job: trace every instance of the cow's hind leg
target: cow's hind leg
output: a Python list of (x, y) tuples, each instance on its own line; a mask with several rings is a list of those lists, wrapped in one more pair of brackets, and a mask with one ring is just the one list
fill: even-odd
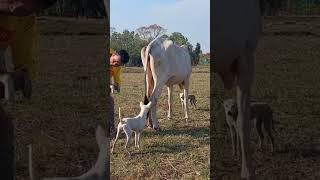
[(188, 108), (188, 100), (187, 96), (188, 98), (189, 84), (189, 76), (184, 82), (184, 108), (185, 106), (184, 110), (186, 122), (187, 122), (189, 118), (188, 113), (189, 109)]
[(125, 149), (129, 156), (131, 156), (131, 154), (128, 149), (130, 145), (130, 141), (132, 133), (131, 129), (129, 128), (127, 128), (129, 127), (125, 125), (124, 124), (123, 129), (126, 135), (126, 140)]
[(172, 109), (171, 111), (172, 101), (172, 86), (168, 86), (167, 88), (168, 92), (168, 113), (167, 117), (169, 120), (172, 116), (171, 117)]

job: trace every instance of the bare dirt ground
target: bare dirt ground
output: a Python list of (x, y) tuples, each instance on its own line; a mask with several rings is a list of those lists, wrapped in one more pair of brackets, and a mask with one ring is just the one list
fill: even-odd
[(103, 53), (105, 49), (105, 42), (103, 21), (92, 20), (86, 21), (73, 21), (61, 19), (50, 19), (40, 18), (38, 22), (40, 32), (39, 75), (34, 81), (33, 94), (32, 99), (28, 101), (18, 98), (14, 104), (5, 104), (4, 107), (7, 111), (13, 117), (16, 129), (16, 164), (17, 180), (29, 179), (28, 168), (28, 153), (27, 144), (33, 144), (33, 160), (35, 175), (36, 179), (55, 176), (76, 176), (81, 174), (88, 170), (94, 164), (98, 154), (98, 148), (95, 138), (95, 131), (98, 124), (100, 124), (105, 128), (108, 113), (110, 109), (106, 100), (106, 72), (105, 65), (103, 61)]
[[(319, 149), (320, 143), (320, 104), (320, 95), (319, 91), (320, 85), (320, 77), (319, 73), (320, 61), (320, 18), (299, 18), (270, 18), (266, 19), (266, 25), (272, 22), (271, 26), (266, 26), (264, 30), (264, 35), (259, 43), (257, 54), (256, 71), (256, 81), (254, 87), (253, 99), (269, 103), (274, 110), (275, 123), (275, 127), (279, 134), (275, 138), (277, 146), (275, 152), (270, 152), (270, 146), (265, 145), (265, 151), (257, 150), (257, 144), (258, 140), (255, 132), (252, 132), (252, 147), (254, 147), (255, 152), (253, 156), (256, 162), (256, 173), (261, 177), (265, 179), (320, 179), (320, 153)], [(213, 113), (213, 120), (211, 124), (213, 128), (220, 127), (222, 134), (213, 134), (210, 140), (211, 146), (211, 154), (220, 153), (221, 162), (216, 162), (219, 168), (213, 170), (214, 174), (223, 179), (238, 179), (240, 172), (240, 161), (232, 157), (231, 139), (225, 121), (224, 112), (220, 102), (225, 98), (235, 97), (235, 91), (225, 91), (220, 79), (214, 74), (212, 81), (213, 87)], [(213, 146), (219, 144), (219, 148)]]

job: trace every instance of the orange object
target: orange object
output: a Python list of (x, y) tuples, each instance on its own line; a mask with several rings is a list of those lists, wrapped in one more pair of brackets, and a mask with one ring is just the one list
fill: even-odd
[(0, 49), (5, 49), (10, 45), (8, 44), (12, 43), (15, 35), (14, 31), (8, 30), (0, 27)]
[(5, 28), (0, 27), (0, 42), (12, 42), (14, 38), (15, 34), (15, 32), (7, 29), (3, 29)]

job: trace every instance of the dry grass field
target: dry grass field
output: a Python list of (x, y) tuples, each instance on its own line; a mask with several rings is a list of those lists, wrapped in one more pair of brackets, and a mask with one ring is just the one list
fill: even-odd
[[(106, 88), (106, 70), (104, 67), (103, 54), (105, 42), (103, 22), (94, 20), (73, 22), (69, 20), (59, 19), (51, 19), (40, 18), (38, 23), (41, 34), (39, 38), (40, 51), (39, 58), (39, 76), (33, 81), (33, 95), (30, 101), (24, 100), (19, 96), (15, 103), (2, 105), (13, 118), (16, 129), (16, 164), (17, 180), (29, 180), (28, 167), (28, 153), (27, 144), (33, 144), (33, 160), (35, 175), (36, 179), (55, 176), (74, 176), (79, 175), (91, 168), (97, 157), (98, 153), (98, 148), (95, 138), (96, 125), (101, 124), (104, 128), (107, 118), (107, 114), (111, 109), (107, 107)], [(89, 32), (89, 35), (78, 35), (82, 32)], [(66, 36), (62, 32), (70, 32)], [(55, 34), (49, 32), (61, 32)]]
[[(275, 127), (279, 134), (275, 138), (277, 147), (274, 153), (269, 152), (271, 146), (265, 146), (265, 151), (257, 150), (257, 144), (258, 140), (255, 132), (252, 132), (252, 146), (255, 149), (254, 158), (256, 162), (256, 173), (265, 179), (320, 179), (320, 152), (319, 148), (320, 144), (320, 95), (319, 91), (320, 87), (320, 77), (319, 73), (320, 61), (320, 18), (296, 18), (274, 18), (266, 19), (266, 23), (272, 22), (272, 25), (265, 28), (264, 35), (261, 39), (257, 52), (256, 73), (256, 80), (253, 89), (253, 99), (269, 103), (274, 111), (275, 123)], [(237, 179), (240, 174), (240, 162), (232, 157), (231, 139), (224, 118), (224, 112), (221, 104), (221, 100), (235, 96), (235, 91), (225, 91), (220, 79), (215, 75), (213, 79), (213, 115), (212, 128), (221, 127), (221, 133), (212, 134), (211, 139), (212, 154), (219, 153), (221, 161), (217, 163), (218, 168), (213, 170), (215, 175), (223, 179)], [(213, 146), (218, 144), (220, 148)]]
[[(28, 170), (27, 145), (32, 143), (35, 174), (36, 178), (56, 176), (77, 176), (88, 170), (95, 162), (99, 150), (95, 140), (95, 130), (98, 123), (104, 126), (111, 110), (106, 97), (107, 80), (105, 65), (103, 59), (105, 40), (103, 22), (98, 20), (78, 21), (70, 21), (70, 19), (53, 19), (39, 18), (40, 38), (39, 75), (34, 81), (34, 93), (30, 102), (18, 97), (15, 103), (9, 104), (1, 101), (5, 109), (13, 118), (16, 129), (17, 180), (29, 180)], [(272, 25), (265, 28), (257, 53), (256, 78), (253, 95), (253, 99), (266, 102), (274, 109), (275, 127), (279, 134), (275, 138), (277, 146), (275, 152), (269, 152), (269, 146), (263, 151), (255, 149), (254, 157), (258, 174), (266, 179), (320, 179), (320, 154), (316, 147), (320, 145), (320, 99), (320, 77), (319, 73), (320, 63), (320, 18), (295, 18), (267, 19)], [(158, 115), (162, 132), (156, 133), (147, 129), (142, 135), (142, 146), (140, 150), (130, 147), (134, 154), (130, 159), (124, 151), (124, 134), (122, 134), (111, 158), (111, 179), (209, 179), (209, 153), (220, 154), (221, 160), (217, 169), (212, 171), (222, 179), (238, 179), (240, 172), (240, 161), (230, 156), (231, 150), (230, 138), (220, 103), (222, 99), (234, 96), (234, 91), (224, 91), (220, 79), (213, 75), (211, 85), (209, 67), (199, 66), (194, 68), (191, 80), (190, 93), (195, 94), (198, 100), (198, 106), (190, 108), (190, 122), (185, 123), (178, 96), (179, 90), (175, 87), (174, 95), (173, 116), (172, 120), (167, 120), (167, 92), (165, 88), (158, 104)], [(143, 98), (143, 69), (125, 67), (124, 71), (123, 84), (120, 94), (114, 94), (116, 123), (118, 118), (117, 108), (121, 107), (124, 116), (135, 116), (139, 111), (139, 103)], [(210, 109), (213, 115), (211, 123), (213, 128), (220, 127), (221, 133), (212, 133), (209, 139)], [(257, 136), (252, 132), (252, 146), (257, 147)], [(212, 89), (213, 103), (210, 107), (210, 86)]]
[[(195, 95), (198, 103), (196, 108), (190, 106), (190, 121), (186, 124), (181, 107), (179, 96), (180, 91), (178, 87), (174, 87), (173, 98), (173, 117), (169, 121), (167, 118), (167, 89), (164, 88), (160, 99), (158, 103), (158, 109), (157, 116), (159, 119), (162, 132), (157, 134), (151, 130), (143, 131), (141, 143), (142, 146), (140, 150), (134, 148), (134, 139), (131, 140), (132, 145), (129, 149), (134, 153), (130, 159), (124, 150), (125, 138), (124, 132), (120, 137), (120, 139), (115, 148), (114, 153), (111, 157), (111, 179), (191, 179), (208, 179), (209, 175), (209, 131), (210, 109), (210, 86), (209, 82), (210, 78), (209, 70), (209, 66), (200, 66), (193, 68), (190, 89), (190, 93)], [(137, 115), (140, 111), (139, 102), (143, 100), (144, 94), (144, 74), (142, 68), (124, 68), (123, 86), (120, 94), (114, 94), (115, 101), (116, 117), (118, 117), (118, 107), (120, 106), (123, 117), (129, 117)], [(116, 123), (118, 123), (118, 118), (116, 118)]]

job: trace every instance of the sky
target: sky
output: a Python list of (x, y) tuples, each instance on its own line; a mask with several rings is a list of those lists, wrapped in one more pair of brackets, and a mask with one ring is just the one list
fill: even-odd
[(210, 0), (110, 0), (110, 19), (111, 27), (114, 27), (117, 32), (122, 32), (126, 29), (130, 31), (134, 31), (141, 26), (148, 26), (152, 24), (158, 24), (167, 30), (166, 34), (170, 34), (173, 32), (181, 32), (195, 48), (196, 43), (199, 42), (203, 53), (210, 52)]

